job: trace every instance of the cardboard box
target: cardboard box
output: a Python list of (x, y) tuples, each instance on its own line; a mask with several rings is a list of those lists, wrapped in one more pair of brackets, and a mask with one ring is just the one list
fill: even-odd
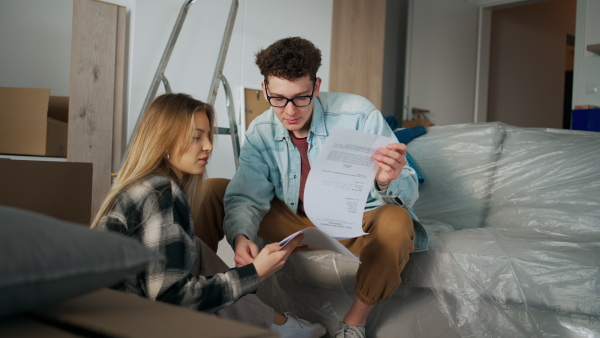
[(244, 88), (245, 119), (246, 125), (247, 130), (252, 121), (257, 117), (267, 110), (271, 108), (270, 104), (264, 97), (262, 90), (258, 89), (254, 89)]
[(61, 219), (89, 226), (91, 219), (92, 178), (92, 163), (46, 161), (39, 161), (0, 159), (0, 205), (11, 206), (37, 212)]
[(0, 320), (0, 337), (72, 337), (76, 336), (99, 337), (200, 337), (208, 338), (225, 337), (237, 338), (248, 337), (279, 337), (279, 335), (269, 330), (221, 318), (205, 313), (190, 310), (174, 305), (151, 301), (145, 298), (127, 294), (109, 289), (103, 289), (38, 310), (31, 313)]
[(50, 89), (28, 88), (0, 87), (0, 154), (7, 154), (66, 157), (67, 153), (68, 119), (68, 111), (69, 97), (50, 96)]

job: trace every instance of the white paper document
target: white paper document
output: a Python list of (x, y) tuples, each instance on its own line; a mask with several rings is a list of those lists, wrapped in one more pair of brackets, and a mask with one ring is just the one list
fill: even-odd
[(359, 259), (353, 254), (345, 247), (332, 237), (328, 235), (318, 228), (310, 228), (306, 228), (291, 235), (279, 242), (280, 247), (284, 247), (287, 243), (300, 234), (304, 234), (305, 238), (301, 241), (300, 245), (308, 245), (312, 247), (330, 250), (340, 253), (360, 263)]
[[(389, 144), (398, 142), (395, 138), (385, 137), (344, 128), (334, 128), (321, 150), (315, 162), (311, 164), (311, 169), (305, 185), (304, 194), (304, 208), (308, 217), (322, 232), (304, 239), (301, 244), (317, 247), (316, 243), (311, 243), (315, 236), (325, 237), (329, 236), (336, 240), (358, 237), (365, 234), (362, 229), (362, 219), (366, 201), (378, 168), (372, 156), (379, 147), (385, 147)], [(344, 254), (357, 260), (349, 251), (345, 252), (338, 250), (327, 248)]]

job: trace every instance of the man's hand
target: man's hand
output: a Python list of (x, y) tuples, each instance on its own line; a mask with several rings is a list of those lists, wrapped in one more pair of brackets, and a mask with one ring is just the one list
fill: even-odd
[(257, 256), (259, 252), (258, 248), (259, 247), (245, 236), (241, 234), (235, 237), (234, 244), (235, 250), (235, 255), (234, 260), (238, 268), (254, 262), (254, 260)]
[(373, 158), (376, 162), (379, 168), (375, 177), (377, 183), (381, 190), (386, 189), (391, 181), (397, 179), (407, 162), (406, 157), (406, 145), (401, 143), (393, 143), (384, 148), (377, 148), (378, 153), (373, 155)]

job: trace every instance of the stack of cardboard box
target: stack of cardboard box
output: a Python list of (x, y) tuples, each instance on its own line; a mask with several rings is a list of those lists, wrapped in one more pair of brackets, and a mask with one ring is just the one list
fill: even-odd
[(50, 96), (50, 88), (26, 88), (0, 87), (0, 154), (7, 155), (0, 159), (0, 205), (7, 205), (41, 213), (61, 219), (88, 225), (91, 219), (92, 163), (66, 162), (67, 153), (69, 97)]
[(50, 96), (50, 89), (36, 88), (24, 88), (0, 87), (0, 154), (6, 154), (63, 157), (67, 156), (68, 117), (69, 97)]

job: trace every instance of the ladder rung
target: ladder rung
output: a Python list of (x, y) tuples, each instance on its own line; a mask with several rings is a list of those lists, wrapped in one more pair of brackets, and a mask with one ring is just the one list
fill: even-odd
[(230, 134), (230, 128), (220, 127), (218, 127), (217, 130), (217, 134)]

